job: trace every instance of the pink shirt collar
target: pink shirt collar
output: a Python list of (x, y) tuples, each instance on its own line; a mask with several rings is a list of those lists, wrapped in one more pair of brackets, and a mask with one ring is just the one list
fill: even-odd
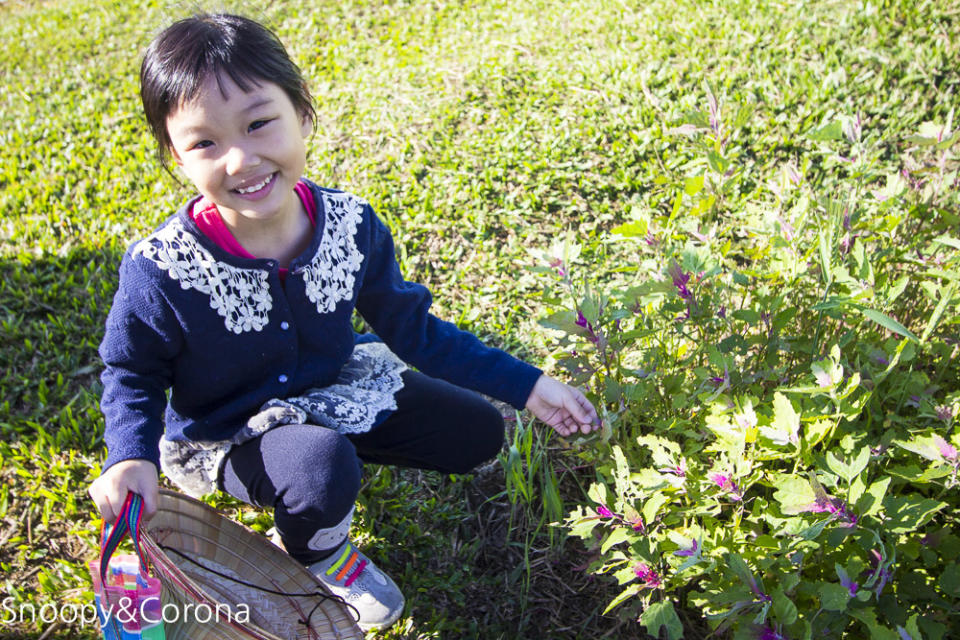
[[(221, 248), (230, 254), (245, 258), (254, 259), (258, 257), (251, 254), (245, 249), (240, 244), (224, 222), (215, 204), (204, 197), (193, 204), (191, 215), (200, 230)], [(299, 181), (294, 188), (306, 211), (312, 226), (316, 228), (316, 204), (310, 188), (304, 182)], [(288, 269), (280, 268), (280, 278), (285, 279)]]

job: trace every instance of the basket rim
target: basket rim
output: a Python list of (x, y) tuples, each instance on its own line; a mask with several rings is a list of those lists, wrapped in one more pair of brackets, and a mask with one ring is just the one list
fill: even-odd
[[(253, 569), (272, 583), (275, 590), (304, 592), (317, 591), (333, 596), (309, 604), (315, 610), (311, 615), (311, 620), (315, 620), (318, 613), (326, 620), (321, 626), (329, 626), (333, 634), (324, 636), (312, 624), (309, 628), (311, 637), (349, 640), (364, 637), (350, 610), (330, 593), (329, 589), (301, 564), (260, 534), (199, 500), (175, 491), (160, 488), (157, 512), (143, 527), (142, 533), (148, 554), (155, 565), (160, 561), (163, 571), (172, 574), (170, 579), (191, 597), (212, 605), (223, 603), (195, 580), (179, 564), (184, 561), (165, 551), (162, 540), (157, 540), (156, 533), (163, 532), (163, 537), (178, 535), (182, 538), (195, 538), (240, 562), (229, 570), (235, 573), (238, 567)], [(242, 635), (260, 640), (281, 640), (278, 636), (252, 623), (246, 623), (247, 629), (239, 629)], [(284, 608), (304, 615), (296, 600), (307, 600), (307, 596), (289, 596), (271, 595)], [(214, 529), (218, 539), (201, 535), (203, 528)], [(164, 513), (177, 522), (179, 527), (166, 521)], [(186, 521), (195, 523), (193, 531)], [(279, 575), (277, 581), (270, 576)]]

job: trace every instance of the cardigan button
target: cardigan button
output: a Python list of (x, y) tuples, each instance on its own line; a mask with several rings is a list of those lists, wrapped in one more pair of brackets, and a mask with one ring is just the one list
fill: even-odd
[(280, 328), (285, 331), (289, 329), (290, 324), (286, 321), (282, 321), (280, 324)]
[(288, 380), (288, 376), (284, 374), (282, 374), (278, 377), (278, 381), (281, 383), (286, 383)]

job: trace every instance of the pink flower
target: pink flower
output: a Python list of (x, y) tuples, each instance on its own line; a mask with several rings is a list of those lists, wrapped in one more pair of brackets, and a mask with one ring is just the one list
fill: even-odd
[(739, 501), (742, 499), (742, 494), (739, 487), (736, 484), (729, 476), (721, 473), (712, 473), (707, 477), (724, 491), (729, 493), (732, 500)]
[(600, 505), (597, 509), (597, 514), (603, 518), (611, 518), (615, 516), (610, 509), (604, 505)]
[(642, 587), (652, 589), (660, 587), (662, 583), (660, 576), (653, 570), (644, 563), (641, 562), (634, 567), (634, 574), (644, 583)]
[(673, 283), (677, 290), (680, 297), (685, 300), (689, 300), (693, 297), (687, 286), (690, 279), (690, 274), (684, 273), (679, 264), (674, 259), (668, 269), (668, 274), (671, 278)]
[(562, 260), (557, 258), (550, 262), (550, 267), (554, 268), (561, 277), (565, 277), (566, 273), (564, 268), (564, 264)]
[(588, 333), (587, 337), (591, 342), (598, 343), (599, 339), (592, 325), (585, 317), (581, 311), (577, 311), (576, 325), (586, 329)]
[(814, 482), (814, 490), (816, 497), (816, 502), (810, 504), (803, 508), (803, 511), (814, 513), (830, 513), (834, 519), (839, 520), (844, 523), (844, 527), (851, 528), (856, 527), (858, 522), (858, 516), (852, 511), (847, 503), (841, 499), (829, 496), (818, 482)]
[(884, 565), (884, 559), (882, 554), (875, 549), (872, 549), (870, 559), (871, 563), (875, 568), (871, 578), (877, 577), (877, 583), (875, 588), (875, 592), (878, 598), (882, 593), (885, 586), (889, 581), (892, 576), (892, 572)]
[(954, 463), (958, 461), (958, 453), (956, 448), (938, 435), (934, 435), (933, 439), (936, 444), (941, 455), (947, 460)]
[(686, 474), (686, 466), (685, 459), (681, 459), (679, 464), (674, 467), (670, 468), (670, 467), (661, 468), (658, 470), (662, 473), (665, 473), (675, 475), (680, 478), (685, 478)]

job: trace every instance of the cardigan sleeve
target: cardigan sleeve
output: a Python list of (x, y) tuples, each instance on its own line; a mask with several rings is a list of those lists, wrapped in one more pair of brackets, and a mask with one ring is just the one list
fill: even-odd
[(451, 323), (441, 320), (429, 313), (432, 297), (426, 287), (404, 280), (396, 260), (394, 245), (389, 230), (366, 204), (364, 215), (368, 222), (369, 237), (364, 239), (368, 249), (367, 257), (369, 261), (357, 300), (357, 309), (379, 337), (402, 359), (426, 374), (486, 394), (522, 409), (542, 371), (498, 349), (487, 347), (471, 333), (461, 330)]
[(105, 440), (109, 453), (103, 470), (122, 460), (137, 458), (149, 460), (159, 467), (159, 442), (163, 432), (163, 413), (167, 403), (166, 391), (172, 385), (173, 360), (182, 343), (182, 335), (174, 313), (158, 289), (157, 282), (144, 273), (128, 251), (121, 262), (119, 286), (107, 319), (104, 337), (99, 349), (105, 368), (101, 377), (104, 387), (100, 405), (105, 419)]

